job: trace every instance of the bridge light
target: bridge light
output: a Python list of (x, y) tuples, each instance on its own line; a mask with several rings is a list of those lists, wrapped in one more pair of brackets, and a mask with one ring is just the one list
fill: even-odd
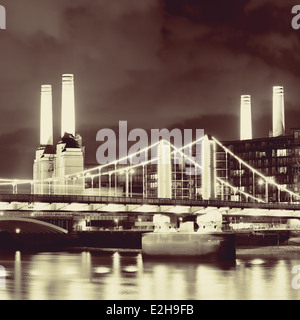
[(258, 182), (259, 185), (263, 185), (264, 183), (263, 179), (260, 179)]
[(20, 233), (20, 229), (18, 228), (16, 228), (15, 231), (18, 235)]

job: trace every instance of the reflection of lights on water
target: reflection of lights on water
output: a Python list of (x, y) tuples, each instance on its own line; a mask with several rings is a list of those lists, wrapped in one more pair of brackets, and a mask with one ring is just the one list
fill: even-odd
[(241, 261), (238, 259), (236, 259), (236, 266), (238, 266), (242, 265)]
[(0, 290), (5, 290), (6, 288), (6, 271), (4, 267), (2, 266), (0, 266)]
[(137, 272), (138, 270), (139, 269), (135, 266), (127, 266), (126, 268), (125, 266), (123, 270), (126, 272), (130, 272), (128, 273), (133, 272)]
[(259, 265), (264, 263), (265, 261), (261, 259), (256, 258), (258, 259), (253, 259), (251, 262), (251, 264), (255, 265)]
[(79, 271), (75, 270), (75, 268), (70, 267), (65, 269), (64, 269), (62, 273), (64, 275), (74, 275), (79, 273), (77, 272)]
[(20, 262), (21, 260), (21, 252), (20, 251), (16, 251), (15, 254), (15, 262)]
[(1, 277), (6, 277), (6, 271), (4, 267), (2, 266), (0, 266), (0, 277), (3, 278)]
[(106, 267), (95, 267), (93, 271), (95, 272), (93, 273), (103, 274), (108, 273), (112, 270), (110, 268)]
[(113, 255), (113, 267), (114, 273), (118, 274), (117, 273), (119, 272), (120, 268), (120, 256), (118, 252), (115, 252)]
[(143, 272), (143, 260), (141, 252), (136, 258), (136, 262), (138, 271), (139, 273)]
[(41, 272), (37, 270), (33, 270), (28, 273), (32, 276), (38, 276), (42, 275), (42, 272)]

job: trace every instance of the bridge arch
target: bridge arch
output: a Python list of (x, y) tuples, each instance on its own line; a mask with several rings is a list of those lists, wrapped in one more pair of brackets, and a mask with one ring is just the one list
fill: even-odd
[(17, 217), (0, 217), (0, 231), (5, 231), (11, 233), (44, 233), (67, 234), (68, 232), (67, 230), (52, 224), (42, 221), (34, 219)]

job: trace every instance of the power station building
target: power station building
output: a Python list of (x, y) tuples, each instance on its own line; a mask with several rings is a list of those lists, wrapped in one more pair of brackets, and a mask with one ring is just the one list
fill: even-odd
[[(299, 195), (300, 187), (300, 128), (293, 128), (291, 134), (285, 135), (284, 94), (283, 87), (277, 86), (273, 88), (273, 109), (272, 120), (273, 127), (269, 137), (259, 138), (252, 139), (251, 108), (251, 100), (250, 96), (242, 96), (241, 101), (241, 133), (240, 140), (232, 141), (223, 141), (222, 144), (237, 156), (261, 173), (269, 178), (266, 181), (243, 166), (241, 162), (231, 156), (219, 147), (217, 149), (217, 175), (243, 191), (263, 200), (271, 202), (279, 202), (297, 201), (289, 193), (282, 191), (269, 182), (273, 182)], [(226, 188), (219, 186), (218, 198), (232, 199), (232, 192)], [(241, 196), (242, 201), (246, 200)]]
[(42, 85), (41, 90), (40, 136), (40, 146), (37, 150), (33, 166), (34, 193), (39, 194), (65, 194), (72, 193), (83, 194), (85, 189), (83, 179), (79, 177), (72, 180), (72, 184), (66, 181), (66, 177), (71, 174), (83, 172), (84, 168), (84, 148), (81, 142), (81, 137), (75, 133), (75, 109), (74, 86), (74, 76), (71, 74), (63, 74), (62, 81), (61, 138), (55, 147), (53, 141), (53, 127), (52, 104), (52, 85)]

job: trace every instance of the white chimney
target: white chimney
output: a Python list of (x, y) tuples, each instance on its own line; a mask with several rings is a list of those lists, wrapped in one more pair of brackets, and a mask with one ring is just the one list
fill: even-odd
[(240, 140), (243, 140), (252, 139), (252, 124), (251, 105), (251, 96), (249, 95), (242, 95), (241, 97), (240, 116)]
[(44, 146), (49, 145), (53, 145), (53, 125), (52, 104), (52, 86), (50, 85), (42, 85), (41, 88), (41, 103), (40, 124), (40, 145)]
[(75, 108), (74, 85), (74, 78), (73, 74), (64, 74), (62, 77), (62, 98), (61, 129), (61, 134), (62, 138), (65, 133), (71, 134), (75, 137)]
[(283, 135), (285, 135), (285, 125), (284, 104), (284, 94), (283, 87), (281, 86), (274, 86), (273, 89), (273, 129), (272, 136), (275, 137)]

